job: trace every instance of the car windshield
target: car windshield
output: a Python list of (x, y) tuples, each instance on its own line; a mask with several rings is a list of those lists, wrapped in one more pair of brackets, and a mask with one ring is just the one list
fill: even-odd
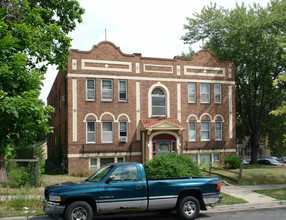
[(277, 163), (279, 162), (273, 159), (269, 159), (270, 162), (273, 163)]
[(106, 166), (100, 169), (92, 175), (87, 179), (85, 180), (87, 181), (98, 182), (102, 180), (110, 170), (112, 170), (114, 166), (112, 165), (108, 166)]

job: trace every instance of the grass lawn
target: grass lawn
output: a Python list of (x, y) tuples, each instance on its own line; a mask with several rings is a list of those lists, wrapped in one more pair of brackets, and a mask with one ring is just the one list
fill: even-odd
[(215, 206), (224, 205), (231, 205), (238, 204), (249, 203), (243, 199), (234, 197), (225, 193), (221, 193), (221, 194), (223, 198), (222, 202), (215, 205)]
[[(235, 185), (259, 185), (280, 184), (286, 184), (286, 167), (282, 167), (266, 165), (254, 165), (248, 164), (250, 165), (244, 165), (243, 168), (242, 174), (242, 178), (239, 184), (226, 178), (220, 177), (219, 178), (228, 182)], [(231, 173), (219, 170), (215, 170), (214, 172), (218, 173), (237, 179), (239, 175)], [(234, 171), (239, 172), (239, 168), (235, 170), (231, 170)], [(204, 173), (205, 176), (208, 176), (208, 173)], [(211, 176), (217, 176), (212, 174)]]
[(286, 200), (286, 188), (282, 188), (284, 189), (275, 189), (259, 190), (255, 190), (253, 191), (267, 196), (268, 196), (272, 197), (276, 199), (282, 200)]

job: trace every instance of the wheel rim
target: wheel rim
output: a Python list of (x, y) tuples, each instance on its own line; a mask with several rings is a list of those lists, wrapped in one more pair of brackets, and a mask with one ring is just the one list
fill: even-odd
[(73, 210), (71, 214), (72, 220), (86, 220), (87, 218), (87, 210), (85, 208), (81, 207), (77, 207), (74, 209)]
[(184, 205), (184, 209), (183, 209), (185, 214), (188, 216), (192, 216), (196, 211), (196, 207), (195, 203), (191, 201), (187, 201)]

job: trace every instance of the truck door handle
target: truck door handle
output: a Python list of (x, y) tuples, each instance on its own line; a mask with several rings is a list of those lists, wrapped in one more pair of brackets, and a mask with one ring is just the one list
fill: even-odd
[(137, 185), (136, 188), (137, 189), (141, 189), (143, 187), (141, 185)]

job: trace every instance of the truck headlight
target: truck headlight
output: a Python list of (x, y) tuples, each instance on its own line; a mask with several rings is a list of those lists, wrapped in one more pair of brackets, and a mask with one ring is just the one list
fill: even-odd
[(61, 200), (60, 196), (52, 195), (49, 196), (49, 201), (56, 202), (61, 202)]

